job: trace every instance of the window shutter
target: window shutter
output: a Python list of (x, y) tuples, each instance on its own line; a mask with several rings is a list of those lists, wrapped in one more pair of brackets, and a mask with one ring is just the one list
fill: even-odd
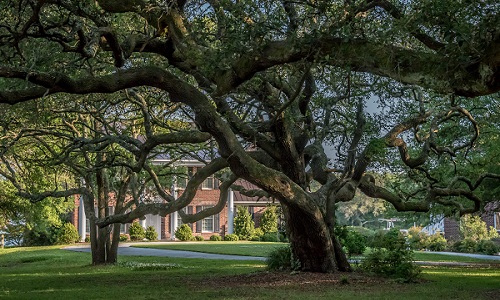
[[(193, 214), (193, 206), (188, 206), (187, 209), (187, 214)], [(188, 224), (191, 229), (192, 232), (193, 228), (193, 223), (190, 223)]]
[(219, 224), (220, 223), (219, 218), (219, 214), (216, 214), (214, 217), (214, 232), (217, 233), (220, 231)]
[[(197, 233), (201, 233), (202, 231), (202, 220), (200, 220), (196, 222), (196, 231)], [(196, 212), (198, 212), (202, 211), (202, 206), (196, 206)]]

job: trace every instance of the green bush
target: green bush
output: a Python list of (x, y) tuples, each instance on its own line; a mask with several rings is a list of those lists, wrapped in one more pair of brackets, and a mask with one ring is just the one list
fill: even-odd
[(277, 232), (278, 230), (278, 219), (277, 208), (275, 205), (271, 205), (266, 208), (266, 209), (262, 215), (261, 219), (260, 220), (260, 227), (263, 232), (264, 235), (264, 233), (273, 232)]
[(195, 239), (195, 241), (202, 241), (206, 240), (202, 237), (204, 236), (198, 236), (200, 235), (194, 237)]
[(78, 242), (80, 238), (78, 231), (74, 225), (70, 223), (65, 223), (57, 232), (57, 244), (70, 244)]
[(148, 226), (145, 232), (145, 238), (150, 241), (156, 241), (157, 239), (158, 234), (154, 226)]
[(23, 246), (43, 246), (54, 245), (57, 241), (57, 229), (53, 227), (49, 227), (41, 229), (39, 228), (34, 228), (28, 231), (24, 234), (23, 243), (22, 241)]
[(238, 235), (234, 234), (226, 234), (224, 237), (224, 241), (239, 241), (239, 239)]
[(260, 240), (264, 242), (279, 242), (280, 240), (279, 233), (277, 232), (269, 232), (267, 233), (266, 233), (260, 237)]
[(498, 237), (498, 232), (492, 227), (488, 228), (485, 222), (478, 216), (472, 216), (466, 215), (461, 218), (460, 225), (460, 231), (464, 239), (468, 239), (476, 241), (486, 240), (490, 240), (494, 238)]
[[(374, 248), (384, 248), (385, 244), (384, 238), (388, 231), (384, 230), (379, 230), (375, 232), (372, 237), (368, 239), (368, 246)], [(341, 238), (340, 235), (339, 238)]]
[(270, 270), (278, 270), (280, 271), (291, 270), (295, 271), (300, 269), (300, 262), (293, 257), (292, 252), (290, 246), (282, 246), (284, 247), (279, 247), (270, 252), (266, 260), (267, 268)]
[(180, 240), (183, 241), (189, 241), (194, 239), (193, 234), (191, 228), (186, 224), (181, 224), (183, 225), (179, 226), (175, 232), (175, 237)]
[(380, 248), (374, 250), (366, 256), (361, 265), (361, 268), (367, 271), (377, 274), (398, 279), (404, 282), (412, 282), (416, 280), (420, 274), (420, 269), (414, 262), (412, 250), (407, 250), (403, 248), (393, 248), (391, 250)]
[(145, 231), (143, 227), (137, 222), (133, 222), (130, 227), (129, 229), (130, 239), (133, 241), (143, 240), (145, 237)]
[(129, 240), (129, 236), (126, 234), (120, 234), (120, 236), (119, 241), (122, 242), (127, 242)]
[(265, 232), (259, 227), (260, 228), (255, 228), (254, 233), (253, 231), (253, 236), (262, 237), (260, 236), (264, 235)]
[(210, 236), (209, 240), (212, 241), (222, 241), (222, 237), (219, 235), (213, 235), (211, 236)]
[(253, 235), (247, 240), (252, 241), (261, 241), (261, 237), (260, 237), (256, 235)]
[(413, 282), (420, 275), (420, 268), (414, 263), (413, 252), (407, 248), (405, 236), (395, 229), (391, 229), (384, 235), (380, 236), (380, 242), (383, 248), (377, 248), (367, 255), (361, 264), (361, 268), (363, 269), (377, 274), (395, 278), (404, 282)]
[(466, 238), (459, 242), (458, 249), (459, 252), (466, 253), (474, 253), (476, 249), (477, 243), (476, 241), (470, 238)]
[(439, 233), (435, 233), (435, 234), (427, 236), (424, 241), (425, 248), (431, 251), (443, 251), (445, 250), (447, 246), (447, 242), (445, 238)]
[(360, 233), (353, 231), (348, 231), (347, 235), (343, 238), (341, 242), (342, 244), (346, 249), (349, 256), (358, 254), (362, 254), (366, 249), (366, 239)]
[(422, 232), (422, 227), (411, 227), (408, 232), (407, 241), (410, 248), (414, 250), (420, 250), (426, 248), (426, 244), (427, 234), (424, 232)]
[(243, 206), (239, 206), (237, 210), (237, 214), (234, 220), (234, 234), (236, 234), (240, 240), (247, 240), (251, 236), (252, 236), (255, 229), (255, 226), (251, 216), (247, 208)]
[(489, 255), (493, 255), (499, 252), (500, 252), (500, 247), (494, 242), (490, 240), (482, 240), (477, 243), (476, 248), (475, 247), (476, 252)]

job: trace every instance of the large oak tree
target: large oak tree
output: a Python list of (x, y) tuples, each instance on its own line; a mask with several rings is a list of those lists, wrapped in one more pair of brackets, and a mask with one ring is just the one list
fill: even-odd
[[(468, 156), (478, 141), (481, 123), (473, 117), (474, 97), (489, 96), (497, 99), (500, 88), (500, 4), (496, 1), (417, 0), (305, 1), (143, 1), (139, 0), (117, 1), (26, 0), (1, 2), (3, 20), (0, 26), (1, 81), (0, 102), (13, 105), (28, 101), (44, 102), (50, 95), (112, 93), (143, 86), (165, 92), (164, 102), (178, 103), (191, 115), (199, 131), (210, 134), (217, 143), (220, 165), (214, 171), (227, 164), (235, 176), (248, 180), (279, 201), (284, 209), (291, 245), (304, 270), (324, 272), (351, 270), (334, 231), (335, 203), (350, 201), (358, 190), (371, 197), (384, 199), (401, 211), (427, 211), (435, 207), (449, 207), (461, 214), (480, 210), (485, 200), (474, 193), (486, 180), (500, 177), (494, 173), (466, 172), (459, 167), (468, 161)], [(382, 187), (369, 172), (377, 168), (387, 171), (390, 166), (395, 174), (409, 179), (397, 188)], [(157, 207), (144, 205), (136, 212), (96, 221), (102, 226), (112, 222), (126, 222), (146, 212), (159, 212)], [(383, 109), (377, 116), (368, 113), (366, 107), (374, 101)], [(451, 169), (447, 177), (435, 172), (436, 166)], [(187, 221), (202, 217), (204, 213), (183, 217)], [(496, 102), (489, 102), (493, 112), (499, 111)]]

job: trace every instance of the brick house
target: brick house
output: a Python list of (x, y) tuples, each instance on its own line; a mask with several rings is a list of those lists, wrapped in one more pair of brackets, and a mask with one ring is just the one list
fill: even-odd
[[(452, 218), (445, 217), (441, 215), (439, 216), (431, 217), (432, 223), (424, 228), (424, 230), (431, 234), (438, 232), (443, 233), (445, 238), (452, 241), (460, 239), (460, 221), (456, 219)], [(492, 227), (496, 229), (500, 233), (500, 202), (492, 202), (485, 206), (484, 210), (481, 214), (481, 219), (485, 222), (488, 227)]]
[[(190, 226), (195, 236), (198, 235), (207, 239), (214, 234), (218, 234), (222, 236), (233, 232), (233, 221), (236, 210), (235, 206), (246, 206), (251, 214), (257, 228), (258, 227), (260, 218), (268, 205), (275, 202), (271, 199), (246, 196), (237, 191), (230, 191), (226, 205), (220, 213), (188, 225)], [(219, 183), (217, 178), (209, 177), (200, 186), (198, 191), (192, 202), (183, 209), (188, 214), (196, 213), (207, 207), (216, 205), (220, 197)], [(175, 240), (174, 236), (175, 230), (183, 223), (177, 212), (175, 212), (163, 217), (156, 215), (146, 215), (143, 220), (138, 220), (143, 227), (154, 226), (158, 234), (158, 240)], [(89, 229), (87, 220), (84, 216), (84, 211), (81, 198), (79, 196), (75, 198), (75, 207), (70, 217), (72, 222), (79, 231), (83, 241), (89, 233)], [(188, 176), (194, 174), (199, 167), (200, 169), (203, 165), (194, 161), (184, 161), (183, 164), (187, 168)], [(174, 192), (181, 195), (186, 185), (186, 179), (178, 181)], [(247, 190), (257, 188), (244, 180), (240, 180), (235, 183), (242, 186)], [(121, 233), (128, 233), (129, 224), (122, 224), (121, 229)], [(112, 199), (108, 205), (109, 214), (113, 214), (114, 204)]]

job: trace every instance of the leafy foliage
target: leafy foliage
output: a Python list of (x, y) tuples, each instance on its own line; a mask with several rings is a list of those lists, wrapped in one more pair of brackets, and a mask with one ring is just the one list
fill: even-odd
[(234, 219), (234, 234), (236, 234), (240, 240), (246, 240), (250, 238), (253, 234), (255, 229), (255, 225), (249, 212), (247, 207), (242, 206), (238, 206), (237, 213)]
[(175, 232), (175, 237), (180, 240), (183, 241), (189, 241), (193, 239), (193, 234), (191, 228), (186, 224), (181, 224), (183, 225), (179, 226)]
[(238, 241), (239, 239), (238, 235), (236, 234), (226, 234), (224, 237), (224, 241)]
[(222, 241), (222, 237), (219, 235), (211, 235), (209, 239), (211, 241)]
[(266, 209), (262, 215), (260, 220), (260, 224), (259, 228), (261, 229), (263, 233), (276, 232), (278, 231), (278, 220), (277, 207), (273, 205), (269, 205)]
[(130, 239), (133, 241), (143, 240), (145, 237), (145, 231), (143, 227), (141, 226), (139, 222), (134, 222), (130, 225), (129, 229)]
[(150, 241), (156, 241), (158, 236), (158, 234), (154, 226), (148, 226), (146, 229), (145, 234), (145, 238)]
[(57, 243), (60, 244), (71, 244), (79, 241), (80, 237), (78, 231), (75, 226), (71, 223), (64, 223), (62, 227), (58, 229), (57, 236)]
[(271, 251), (266, 259), (267, 268), (270, 270), (288, 271), (296, 271), (300, 269), (300, 262), (294, 258), (290, 246), (284, 246), (275, 249)]
[(363, 260), (361, 265), (362, 269), (378, 274), (395, 278), (404, 282), (412, 282), (416, 280), (420, 274), (420, 269), (414, 262), (413, 251), (407, 249), (405, 237), (398, 231), (391, 230), (383, 238), (383, 242), (384, 248), (376, 248), (369, 253)]
[(498, 237), (498, 232), (492, 227), (488, 228), (485, 222), (478, 216), (465, 216), (461, 218), (460, 227), (460, 231), (464, 239), (470, 239), (475, 241), (488, 240)]

